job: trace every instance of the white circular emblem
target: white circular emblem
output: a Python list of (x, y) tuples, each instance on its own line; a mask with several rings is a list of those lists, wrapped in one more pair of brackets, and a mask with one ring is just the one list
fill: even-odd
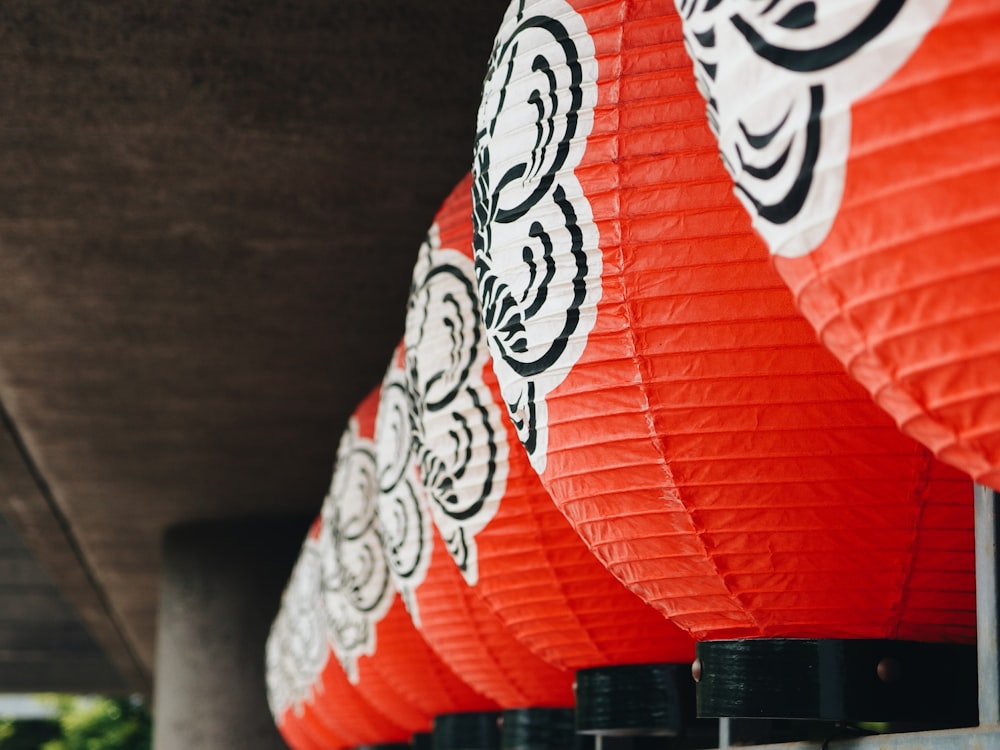
[(593, 44), (583, 18), (563, 0), (545, 0), (529, 3), (512, 2), (502, 23), (490, 60), (479, 111), (473, 170), (475, 269), (485, 328), (495, 370), (508, 411), (537, 472), (545, 470), (548, 438), (548, 396), (565, 378), (584, 351), (596, 318), (596, 306), (601, 294), (602, 258), (591, 206), (574, 171), (583, 158), (597, 100), (598, 69)]
[(360, 436), (356, 419), (352, 418), (340, 442), (330, 491), (322, 507), (318, 549), (321, 560), (320, 599), (325, 617), (326, 637), (350, 681), (356, 684), (358, 680), (357, 659), (363, 655), (372, 656), (376, 649), (376, 628), (390, 608), (395, 592), (392, 586), (377, 521), (377, 484), (374, 441)]
[(318, 600), (320, 574), (320, 560), (315, 541), (307, 538), (284, 591), (281, 607), (272, 627), (266, 647), (266, 679), (269, 705), (275, 718), (280, 718), (290, 707), (301, 713), (302, 704), (312, 696), (312, 692), (327, 663), (330, 652), (325, 638), (323, 618)]
[(717, 136), (723, 162), (735, 181), (736, 193), (752, 217), (754, 226), (775, 253), (792, 258), (810, 252), (826, 238), (840, 209), (850, 145), (852, 104), (890, 78), (908, 59), (945, 10), (949, 0), (774, 0), (766, 3), (743, 0), (676, 0), (699, 88), (708, 102), (708, 122)]

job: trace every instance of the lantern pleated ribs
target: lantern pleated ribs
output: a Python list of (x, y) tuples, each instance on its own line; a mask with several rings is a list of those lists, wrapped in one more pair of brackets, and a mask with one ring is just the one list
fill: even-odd
[[(815, 341), (734, 196), (707, 124), (677, 15), (657, 4), (546, 3), (513, 4), (507, 33), (519, 36), (518, 60), (492, 66), (484, 88), (475, 165), (476, 268), (494, 367), (521, 438), (555, 502), (597, 555), (619, 579), (699, 640), (752, 637), (902, 638), (973, 643), (975, 635), (971, 484), (966, 476), (943, 465), (898, 430)], [(537, 101), (560, 100), (561, 92), (518, 97), (538, 84), (536, 50), (520, 30), (551, 7), (563, 26), (585, 24), (594, 48), (592, 61), (560, 62), (582, 78), (567, 95), (571, 110), (539, 115)], [(523, 123), (533, 113), (552, 140), (539, 146)], [(575, 298), (544, 286), (571, 277)], [(510, 71), (528, 71), (532, 86), (511, 78)], [(544, 239), (565, 237), (581, 240), (547, 246)], [(557, 352), (540, 368), (543, 346)], [(548, 277), (531, 272), (548, 263)]]
[(414, 399), (407, 394), (404, 347), (400, 344), (383, 380), (376, 432), (377, 452), (386, 459), (380, 465), (381, 487), (379, 500), (388, 558), (393, 562), (393, 575), (419, 631), (444, 662), (474, 688), (504, 708), (573, 706), (572, 674), (547, 664), (515, 639), (480, 596), (468, 584), (453, 557), (454, 543), (449, 545), (431, 519), (431, 502), (419, 477), (410, 414)]
[[(323, 665), (308, 682), (307, 700), (297, 702), (298, 713), (283, 712), (278, 726), (288, 737), (307, 735), (317, 724), (338, 739), (339, 746), (408, 741), (413, 733), (430, 731), (434, 717), (439, 714), (496, 708), (494, 703), (470, 688), (436, 657), (418, 633), (392, 584), (376, 516), (378, 482), (373, 438), (379, 394), (376, 389), (357, 407), (342, 438), (330, 490), (297, 564), (298, 575), (288, 589), (299, 593), (297, 610), (278, 615), (312, 625), (309, 641), (311, 652), (320, 652)], [(280, 664), (279, 640), (272, 647)], [(293, 653), (297, 645), (286, 643), (285, 649)], [(334, 738), (320, 738), (321, 743), (330, 744)]]
[[(934, 0), (882, 9), (878, 24), (869, 23), (869, 8), (857, 3), (837, 7), (839, 18), (822, 7), (810, 27), (788, 34), (801, 56), (816, 56), (835, 42), (848, 51), (824, 70), (805, 70), (757, 51), (763, 47), (732, 33), (732, 23), (695, 8), (685, 16), (695, 70), (701, 74), (708, 56), (712, 71), (710, 116), (723, 115), (718, 145), (724, 154), (733, 153), (735, 120), (753, 117), (752, 102), (756, 99), (779, 111), (808, 85), (824, 93), (825, 105), (811, 129), (828, 134), (815, 164), (803, 163), (800, 180), (808, 189), (802, 209), (786, 222), (792, 226), (810, 223), (821, 228), (790, 248), (786, 230), (777, 227), (750, 201), (743, 201), (773, 251), (777, 270), (795, 293), (796, 304), (827, 346), (904, 431), (980, 482), (1000, 488), (1000, 396), (994, 375), (1000, 360), (997, 305), (993, 293), (1000, 275), (1000, 204), (992, 187), (1000, 176), (1000, 99), (993, 94), (1000, 69), (1000, 11), (985, 0)], [(696, 41), (709, 25), (735, 41), (708, 52)], [(804, 139), (809, 126), (799, 122), (783, 124), (781, 138)], [(736, 185), (754, 184), (755, 178), (730, 160)], [(764, 39), (780, 38), (766, 18), (752, 27)], [(744, 95), (735, 95), (729, 80), (738, 80)]]
[[(474, 294), (475, 282), (472, 259), (471, 182), (468, 177), (457, 186), (436, 217), (435, 241), (424, 246), (416, 268), (407, 318), (404, 355), (408, 373), (431, 373), (411, 376), (412, 381), (430, 380), (458, 385), (468, 393), (462, 409), (413, 409), (417, 440), (435, 447), (447, 445), (462, 425), (467, 438), (459, 450), (447, 451), (456, 461), (431, 461), (439, 471), (418, 473), (425, 491), (444, 508), (450, 498), (458, 508), (483, 507), (463, 522), (464, 558), (475, 557), (475, 567), (467, 566), (465, 581), (483, 597), (515, 636), (550, 663), (568, 669), (637, 662), (691, 661), (693, 642), (629, 592), (600, 565), (556, 508), (532, 469), (504, 409), (503, 401), (486, 354), (485, 331)], [(449, 288), (433, 289), (429, 281), (447, 272), (471, 297), (466, 316), (453, 315), (455, 292)], [(447, 498), (437, 492), (436, 482), (447, 488)], [(443, 512), (431, 513), (435, 522)]]
[(402, 355), (418, 468), (415, 475), (430, 503), (430, 517), (440, 537), (459, 539), (461, 544), (447, 545), (468, 586), (487, 603), (513, 637), (547, 662), (561, 669), (576, 670), (627, 664), (682, 664), (685, 675), (694, 650), (693, 640), (624, 588), (596, 559), (555, 506), (531, 466), (506, 413), (499, 387), (488, 361), (484, 329), (477, 300), (472, 256), (471, 181), (468, 177), (458, 185), (440, 209), (428, 242), (423, 246), (414, 271)]
[(360, 696), (329, 647), (320, 596), (321, 565), (318, 544), (319, 518), (306, 539), (287, 586), (267, 644), (267, 673), (269, 703), (280, 733), (297, 750), (318, 742), (319, 746), (338, 748), (380, 741), (384, 738), (407, 739), (407, 732), (378, 711)]

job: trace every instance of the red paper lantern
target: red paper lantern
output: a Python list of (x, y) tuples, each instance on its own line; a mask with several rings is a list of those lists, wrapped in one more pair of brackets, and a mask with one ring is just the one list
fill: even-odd
[(306, 575), (299, 567), (303, 565), (301, 558), (296, 564), (282, 600), (282, 605), (273, 623), (266, 647), (266, 675), (268, 703), (278, 729), (287, 744), (294, 750), (312, 750), (322, 748), (343, 748), (349, 744), (318, 717), (312, 706), (312, 687), (322, 671), (324, 664), (324, 651), (317, 621), (313, 618), (297, 616), (299, 609), (311, 601), (309, 588), (304, 586)]
[[(404, 346), (405, 372), (415, 439), (411, 448), (429, 504), (432, 522), (445, 539), (461, 540), (450, 547), (467, 583), (478, 591), (516, 636), (547, 661), (565, 669), (656, 661), (689, 661), (694, 652), (691, 640), (627, 590), (600, 565), (557, 509), (534, 473), (506, 415), (490, 363), (475, 292), (472, 252), (471, 175), (459, 183), (437, 214), (431, 239), (421, 247), (411, 291)], [(466, 295), (467, 305), (454, 304), (461, 295)]]
[(305, 541), (284, 593), (280, 610), (273, 624), (267, 645), (267, 667), (268, 701), (279, 730), (293, 748), (300, 750), (314, 744), (325, 747), (338, 748), (390, 739), (406, 739), (407, 732), (378, 712), (358, 695), (335, 658), (331, 660), (319, 598), (321, 567), (317, 540), (319, 524), (318, 518)]
[(348, 678), (364, 699), (410, 733), (430, 731), (433, 717), (447, 713), (495, 710), (497, 705), (465, 684), (435, 655), (417, 631), (393, 585), (383, 550), (382, 534), (376, 518), (378, 484), (376, 473), (374, 435), (379, 393), (377, 388), (356, 409), (340, 444), (330, 491), (323, 504), (318, 539), (322, 568), (319, 595), (325, 617), (325, 636)]
[[(416, 631), (391, 582), (375, 517), (376, 482), (373, 437), (378, 395), (376, 390), (355, 411), (340, 443), (330, 491), (298, 561), (269, 645), (269, 680), (275, 685), (273, 703), (281, 732), (296, 748), (312, 741), (334, 747), (408, 740), (413, 732), (428, 731), (436, 714), (493, 709), (496, 705), (464, 684), (436, 657)], [(301, 634), (298, 638), (280, 637), (288, 629)]]
[(500, 31), (484, 86), (474, 171), (477, 278), (495, 371), (520, 437), (551, 496), (598, 557), (627, 585), (700, 640), (773, 637), (880, 638), (973, 642), (975, 637), (971, 483), (903, 436), (821, 346), (797, 311), (736, 199), (706, 124), (676, 14), (653, 2), (616, 4), (545, 0), (511, 6)]
[(396, 584), (421, 634), (443, 661), (472, 687), (492, 699), (503, 708), (564, 707), (573, 706), (572, 674), (549, 665), (518, 642), (474, 590), (468, 586), (451, 557), (463, 544), (461, 533), (445, 538), (430, 524), (429, 509), (411, 452), (411, 403), (407, 394), (402, 345), (393, 356), (382, 385), (376, 432), (376, 447), (380, 482), (379, 513), (387, 555)]
[(622, 586), (595, 558), (553, 503), (531, 466), (507, 415), (489, 359), (475, 287), (472, 253), (471, 175), (458, 185), (439, 210), (427, 242), (422, 246), (413, 275), (404, 338), (405, 388), (412, 427), (410, 457), (417, 466), (430, 517), (469, 586), (482, 596), (513, 636), (552, 665), (571, 670), (631, 664), (681, 663), (685, 674), (695, 653), (692, 639)]
[(304, 723), (296, 718), (293, 712), (282, 718), (278, 723), (279, 732), (286, 743), (293, 750), (327, 750), (331, 748), (337, 749), (345, 746), (342, 741), (329, 735), (325, 738), (310, 732)]
[[(808, 24), (782, 24), (784, 7), (752, 16), (728, 2), (707, 11), (703, 2), (679, 2), (698, 76), (712, 101), (710, 112), (739, 195), (775, 256), (777, 270), (793, 290), (797, 304), (828, 347), (904, 431), (983, 483), (1000, 489), (1000, 391), (995, 374), (1000, 364), (1000, 309), (994, 291), (1000, 279), (1000, 206), (995, 187), (1000, 176), (1000, 100), (995, 91), (1000, 69), (1000, 8), (987, 0), (818, 3)], [(770, 133), (769, 143), (753, 137)]]

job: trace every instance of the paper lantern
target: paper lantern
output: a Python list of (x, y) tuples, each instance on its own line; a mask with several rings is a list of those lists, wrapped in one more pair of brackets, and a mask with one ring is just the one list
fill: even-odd
[(676, 13), (653, 2), (616, 4), (544, 0), (511, 5), (498, 36), (483, 89), (474, 170), (477, 284), (498, 382), (521, 440), (554, 500), (609, 571), (700, 641), (746, 638), (885, 639), (973, 642), (975, 637), (971, 482), (901, 434), (822, 347), (796, 309), (732, 191), (704, 117)]
[(313, 526), (291, 578), (268, 647), (269, 678), (275, 715), (285, 739), (296, 748), (317, 745), (333, 747), (409, 740), (411, 733), (429, 730), (436, 714), (493, 709), (495, 704), (466, 685), (438, 659), (416, 631), (391, 582), (375, 517), (377, 487), (373, 437), (378, 395), (377, 389), (354, 411), (339, 445), (333, 478), (319, 518)]
[(410, 733), (430, 731), (433, 716), (454, 712), (495, 710), (497, 704), (472, 689), (443, 664), (420, 636), (393, 585), (383, 549), (382, 536), (376, 517), (378, 486), (375, 461), (374, 432), (379, 393), (377, 388), (356, 408), (338, 448), (336, 466), (328, 495), (324, 502), (318, 534), (318, 547), (321, 559), (320, 600), (323, 609), (326, 639), (358, 694)]
[[(411, 423), (402, 349), (400, 345), (391, 360), (382, 384), (376, 430), (376, 450), (380, 484), (379, 513), (388, 560), (398, 589), (420, 633), (444, 662), (471, 686), (504, 708), (565, 707), (573, 706), (572, 673), (548, 665), (517, 641), (474, 590), (468, 586), (451, 557), (451, 550), (461, 550), (461, 534), (445, 538), (430, 524), (428, 503), (411, 452)], [(469, 509), (458, 509), (459, 516)]]
[[(508, 417), (491, 367), (475, 287), (472, 252), (471, 175), (460, 182), (439, 210), (427, 241), (421, 247), (411, 285), (404, 340), (404, 384), (412, 430), (408, 452), (426, 497), (430, 520), (444, 540), (467, 585), (478, 592), (516, 639), (549, 663), (568, 671), (628, 664), (647, 664), (651, 670), (664, 670), (663, 662), (680, 664), (685, 684), (690, 684), (689, 665), (695, 654), (692, 639), (631, 593), (599, 563), (553, 503), (531, 466)], [(653, 706), (640, 728), (653, 729)], [(581, 716), (580, 726), (593, 730), (589, 716)]]
[(268, 704), (280, 733), (292, 750), (312, 750), (322, 748), (344, 748), (349, 743), (333, 732), (316, 714), (311, 705), (312, 689), (325, 664), (325, 652), (318, 621), (310, 616), (303, 616), (306, 608), (311, 606), (311, 590), (305, 584), (308, 577), (301, 557), (297, 562), (283, 596), (282, 605), (272, 625), (266, 648), (266, 676)]
[(741, 199), (775, 256), (776, 266), (821, 339), (905, 432), (983, 483), (1000, 489), (1000, 391), (995, 374), (1000, 363), (1000, 308), (994, 296), (1000, 276), (1000, 206), (995, 187), (1000, 176), (1000, 98), (995, 94), (1000, 67), (1000, 8), (987, 0), (813, 3), (806, 23), (784, 23), (783, 6), (757, 15), (728, 3), (679, 2), (698, 76), (711, 103), (709, 114)]
[(331, 659), (319, 597), (321, 569), (317, 540), (319, 524), (318, 518), (305, 541), (284, 593), (280, 610), (273, 624), (266, 648), (268, 701), (279, 730), (292, 747), (299, 750), (315, 745), (331, 748), (338, 748), (386, 739), (406, 739), (407, 732), (381, 714), (360, 697), (347, 678), (336, 659)]

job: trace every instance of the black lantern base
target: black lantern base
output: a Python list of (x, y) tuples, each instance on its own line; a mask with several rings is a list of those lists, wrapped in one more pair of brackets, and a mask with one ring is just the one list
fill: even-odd
[(573, 709), (540, 708), (509, 709), (503, 712), (501, 737), (503, 750), (591, 750), (595, 744), (593, 738), (576, 734)]
[(433, 736), (431, 732), (417, 732), (412, 735), (410, 746), (413, 750), (433, 750)]
[(683, 734), (686, 726), (694, 719), (694, 686), (688, 664), (643, 664), (593, 668), (578, 671), (576, 675), (576, 731), (582, 734), (608, 736), (675, 736)]
[(697, 680), (698, 717), (767, 718), (806, 719), (842, 722), (909, 722), (947, 726), (973, 726), (978, 720), (976, 647), (951, 644), (934, 644), (888, 640), (754, 639), (699, 643), (693, 671)]
[(432, 741), (434, 750), (500, 750), (500, 712), (465, 712), (440, 715), (434, 718)]

